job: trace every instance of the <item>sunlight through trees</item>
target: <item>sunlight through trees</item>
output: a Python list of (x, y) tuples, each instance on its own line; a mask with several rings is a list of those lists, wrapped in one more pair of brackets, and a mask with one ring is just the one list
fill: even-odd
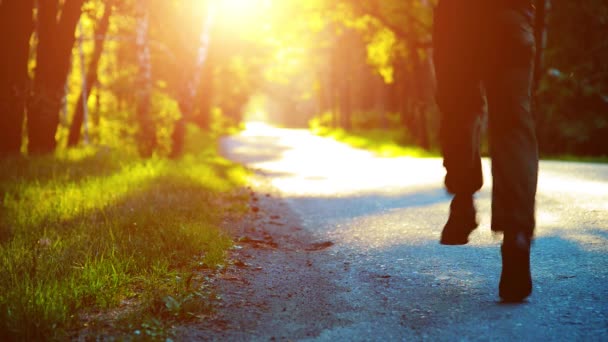
[[(206, 130), (239, 125), (251, 111), (281, 125), (306, 127), (313, 118), (318, 125), (349, 130), (401, 130), (403, 143), (432, 149), (436, 144), (437, 112), (434, 102), (434, 71), (432, 65), (432, 18), (435, 1), (423, 0), (392, 1), (198, 0), (71, 0), (27, 1), (7, 0), (0, 3), (2, 41), (5, 51), (0, 89), (2, 101), (1, 154), (45, 153), (85, 143), (137, 150), (144, 156), (159, 155), (179, 156), (187, 124), (195, 124)], [(600, 1), (587, 1), (584, 6), (575, 6), (560, 0), (538, 2), (537, 114), (541, 147), (544, 152), (600, 155), (608, 153), (600, 141), (607, 130), (606, 109), (608, 105), (603, 58), (608, 50), (604, 35), (608, 6)], [(83, 132), (90, 136), (89, 142), (83, 141)]]

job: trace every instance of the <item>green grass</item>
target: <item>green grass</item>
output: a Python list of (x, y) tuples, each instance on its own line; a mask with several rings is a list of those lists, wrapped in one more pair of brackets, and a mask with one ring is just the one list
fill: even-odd
[[(329, 137), (354, 147), (372, 151), (383, 157), (407, 157), (424, 158), (441, 157), (439, 150), (434, 150), (428, 151), (407, 142), (409, 140), (402, 130), (386, 130), (382, 129), (360, 130), (347, 131), (340, 128), (330, 128), (316, 125), (311, 127), (311, 131), (315, 134), (320, 136)], [(572, 162), (595, 163), (605, 164), (608, 163), (608, 156), (598, 157), (567, 155), (542, 155), (541, 160), (548, 160)], [(484, 142), (482, 149), (482, 156), (489, 157), (487, 142)]]
[(600, 156), (596, 157), (586, 156), (564, 155), (549, 155), (545, 156), (541, 156), (543, 160), (548, 160), (561, 161), (572, 162), (595, 163), (604, 164), (608, 163), (608, 156)]
[[(183, 160), (175, 161), (160, 159), (143, 160), (111, 151), (87, 149), (70, 151), (53, 157), (17, 158), (0, 161), (0, 187), (2, 203), (0, 213), (0, 340), (45, 340), (62, 339), (85, 325), (92, 326), (98, 320), (109, 320), (143, 338), (157, 337), (166, 332), (163, 328), (173, 320), (185, 319), (209, 309), (209, 293), (205, 288), (200, 270), (221, 267), (225, 262), (225, 251), (232, 246), (232, 238), (221, 230), (222, 222), (228, 216), (238, 217), (246, 210), (246, 198), (239, 189), (245, 182), (246, 174), (244, 169), (217, 156), (215, 139), (198, 133)], [(109, 319), (107, 312), (119, 312)]]
[(313, 126), (311, 129), (313, 133), (322, 136), (329, 137), (354, 147), (372, 151), (383, 157), (413, 157), (420, 158), (439, 157), (438, 151), (428, 151), (412, 144), (407, 144), (407, 138), (402, 130), (386, 130), (382, 129), (364, 130), (345, 131), (344, 129), (336, 128), (330, 128), (319, 126)]

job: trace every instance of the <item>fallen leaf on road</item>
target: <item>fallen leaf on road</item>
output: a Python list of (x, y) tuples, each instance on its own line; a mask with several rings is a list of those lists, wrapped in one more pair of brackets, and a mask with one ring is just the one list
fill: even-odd
[(245, 268), (250, 266), (248, 265), (242, 261), (241, 260), (237, 260), (235, 261), (234, 262), (234, 266), (236, 266), (240, 268)]
[(335, 244), (334, 243), (330, 241), (326, 241), (324, 242), (314, 243), (304, 250), (309, 251), (318, 251), (326, 249), (333, 246)]
[(250, 244), (252, 247), (257, 248), (277, 248), (278, 244), (272, 240), (273, 239), (269, 236), (264, 240), (255, 239), (247, 236), (244, 236), (239, 239), (240, 244), (241, 243)]

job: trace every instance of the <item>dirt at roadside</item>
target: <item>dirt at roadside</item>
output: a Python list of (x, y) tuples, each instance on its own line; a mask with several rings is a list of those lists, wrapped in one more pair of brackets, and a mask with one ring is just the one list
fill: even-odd
[[(248, 189), (250, 200), (250, 214), (243, 221), (231, 228), (236, 240), (236, 248), (231, 251), (231, 264), (215, 281), (214, 288), (221, 297), (217, 304), (214, 314), (190, 325), (177, 328), (176, 340), (297, 340), (318, 336), (321, 331), (341, 323), (337, 313), (346, 307), (346, 303), (337, 303), (331, 294), (339, 290), (326, 271), (321, 272), (316, 260), (327, 259), (333, 243), (329, 241), (318, 241), (308, 232), (302, 228), (300, 220), (265, 180), (261, 174), (255, 178), (253, 188)], [(289, 336), (283, 336), (288, 330)]]

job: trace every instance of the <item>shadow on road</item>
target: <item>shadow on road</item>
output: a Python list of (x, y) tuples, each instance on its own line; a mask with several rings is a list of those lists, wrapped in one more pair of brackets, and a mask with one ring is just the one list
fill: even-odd
[[(470, 245), (460, 247), (439, 246), (439, 235), (448, 216), (450, 196), (443, 190), (442, 181), (445, 174), (440, 160), (404, 158), (387, 159), (300, 131), (273, 129), (265, 127), (263, 133), (240, 136), (227, 141), (229, 157), (261, 172), (281, 193), (289, 208), (297, 214), (305, 231), (311, 234), (314, 241), (332, 241), (332, 247), (305, 256), (311, 260), (306, 265), (336, 284), (332, 292), (325, 294), (334, 301), (333, 311), (340, 324), (319, 333), (320, 340), (459, 340), (603, 340), (608, 333), (608, 289), (605, 285), (608, 278), (608, 253), (606, 205), (606, 168), (550, 162), (542, 164), (539, 182), (537, 238), (532, 251), (534, 292), (528, 305), (501, 305), (498, 300), (498, 284), (501, 268), (500, 241), (490, 233), (491, 184), (487, 184), (478, 195), (476, 203), (481, 226), (471, 235)], [(484, 162), (485, 175), (490, 175), (490, 163)], [(300, 286), (315, 288), (303, 278)], [(294, 337), (287, 332), (279, 336)]]

